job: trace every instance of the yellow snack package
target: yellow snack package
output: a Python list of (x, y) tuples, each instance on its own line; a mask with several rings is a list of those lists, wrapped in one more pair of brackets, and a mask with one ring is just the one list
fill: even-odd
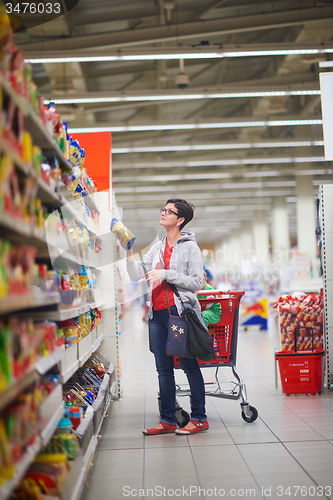
[(128, 250), (132, 248), (135, 242), (136, 238), (120, 220), (114, 217), (111, 221), (110, 228), (111, 232), (113, 232), (117, 237), (123, 247), (124, 248)]

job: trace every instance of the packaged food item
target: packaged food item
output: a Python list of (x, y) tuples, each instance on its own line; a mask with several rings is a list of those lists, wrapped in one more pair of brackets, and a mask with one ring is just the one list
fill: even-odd
[(123, 247), (124, 248), (128, 250), (131, 249), (134, 245), (136, 238), (120, 220), (114, 217), (111, 221), (110, 228), (111, 232), (113, 232), (117, 237), (120, 243)]
[(273, 304), (278, 313), (282, 350), (289, 351), (310, 351), (323, 348), (323, 312), (324, 302), (323, 295), (311, 293), (307, 294), (295, 294), (280, 296)]

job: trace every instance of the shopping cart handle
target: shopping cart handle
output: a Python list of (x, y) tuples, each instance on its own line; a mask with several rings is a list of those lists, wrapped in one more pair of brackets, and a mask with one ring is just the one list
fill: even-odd
[(217, 295), (217, 298), (219, 298), (219, 296), (225, 295), (229, 296), (242, 297), (244, 294), (245, 296), (245, 291), (241, 291), (241, 290), (234, 291), (228, 290), (229, 291), (223, 290), (216, 290), (211, 289), (207, 290), (201, 290), (197, 292), (197, 295), (201, 295), (199, 296), (206, 295)]

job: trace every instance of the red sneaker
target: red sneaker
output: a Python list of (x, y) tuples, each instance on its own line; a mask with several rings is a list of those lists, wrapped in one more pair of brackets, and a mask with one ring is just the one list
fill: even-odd
[(169, 433), (173, 433), (177, 430), (177, 425), (171, 425), (160, 421), (158, 425), (161, 427), (156, 427), (148, 429), (145, 429), (142, 431), (144, 435), (156, 435)]
[[(190, 422), (183, 428), (177, 428), (175, 432), (176, 434), (181, 435), (186, 435), (193, 434), (198, 432), (205, 431), (209, 429), (209, 424), (207, 421), (201, 422), (190, 420)], [(189, 429), (188, 426), (191, 422), (195, 427), (192, 427), (192, 425)]]

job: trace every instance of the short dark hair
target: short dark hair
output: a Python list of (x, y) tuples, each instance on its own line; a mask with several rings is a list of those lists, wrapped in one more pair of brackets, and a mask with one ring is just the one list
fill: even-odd
[(184, 217), (185, 221), (180, 225), (180, 230), (188, 223), (193, 219), (195, 206), (192, 203), (182, 199), (170, 199), (166, 201), (166, 206), (169, 202), (170, 203), (174, 204), (177, 209), (179, 218), (180, 217)]

